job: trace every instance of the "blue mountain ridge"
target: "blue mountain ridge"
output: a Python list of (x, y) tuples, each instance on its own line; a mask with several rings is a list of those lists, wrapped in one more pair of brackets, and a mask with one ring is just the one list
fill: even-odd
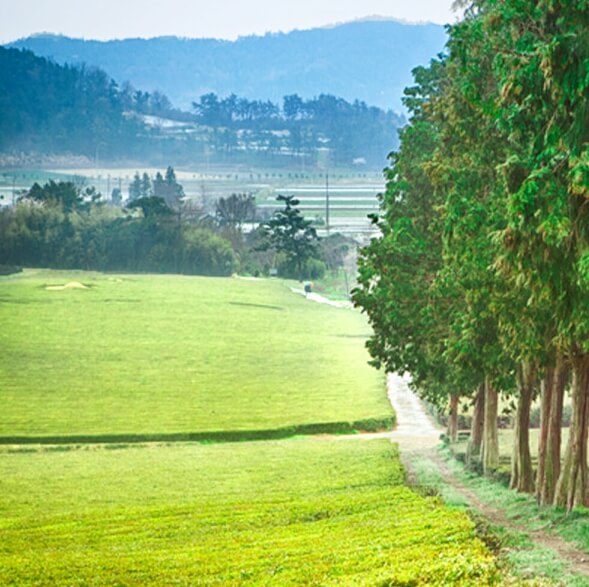
[(308, 99), (323, 94), (332, 94), (350, 101), (359, 100), (389, 110), (402, 111), (401, 97), (404, 88), (412, 83), (411, 69), (419, 65), (425, 65), (445, 48), (446, 34), (444, 27), (436, 24), (407, 24), (392, 20), (379, 19), (355, 21), (329, 27), (244, 37), (231, 41), (166, 37), (104, 41), (85, 40), (47, 34), (39, 34), (10, 43), (8, 47), (25, 48), (59, 63), (80, 64), (102, 68), (120, 84), (128, 81), (136, 88), (151, 92), (157, 90), (167, 95), (175, 106), (186, 109), (202, 95), (211, 92), (223, 97), (233, 93), (249, 99), (267, 99), (280, 103), (285, 95), (295, 94)]

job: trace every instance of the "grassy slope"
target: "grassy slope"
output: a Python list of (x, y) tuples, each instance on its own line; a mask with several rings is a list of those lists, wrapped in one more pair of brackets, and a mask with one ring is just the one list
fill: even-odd
[[(367, 365), (368, 356), (363, 345), (369, 329), (364, 318), (356, 312), (311, 303), (290, 291), (284, 282), (166, 276), (112, 276), (80, 272), (27, 271), (22, 275), (0, 278), (0, 403), (0, 436), (25, 435), (160, 433), (269, 429), (296, 424), (345, 421), (390, 416), (383, 376)], [(46, 291), (45, 286), (61, 284), (77, 280), (92, 287), (85, 290)]]
[[(0, 450), (0, 584), (33, 585), (262, 585), (487, 584), (495, 574), (493, 558), (475, 538), (472, 523), (462, 514), (448, 511), (438, 501), (419, 497), (403, 485), (396, 449), (386, 441), (359, 442), (295, 439), (284, 441), (201, 446), (196, 444), (92, 445)], [(382, 377), (368, 368), (363, 343), (368, 327), (359, 314), (315, 304), (290, 293), (285, 283), (158, 276), (111, 276), (37, 271), (0, 280), (1, 357), (0, 362), (0, 434), (58, 434), (264, 428), (296, 423), (347, 420), (390, 414)], [(88, 290), (46, 291), (45, 286), (76, 280), (89, 284)]]
[(472, 523), (464, 514), (447, 510), (438, 500), (421, 498), (402, 485), (403, 477), (395, 447), (386, 441), (293, 439), (289, 441), (208, 445), (183, 444), (138, 446), (117, 450), (95, 447), (58, 452), (48, 451), (0, 454), (0, 584), (53, 585), (301, 585), (306, 584), (339, 585), (485, 585), (494, 573), (494, 560), (475, 537)]

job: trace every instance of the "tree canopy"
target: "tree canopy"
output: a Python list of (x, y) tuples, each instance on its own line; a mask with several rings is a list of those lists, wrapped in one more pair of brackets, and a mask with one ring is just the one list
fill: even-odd
[[(467, 11), (463, 21), (451, 27), (446, 55), (414, 72), (416, 85), (406, 91), (405, 102), (412, 116), (401, 136), (400, 150), (392, 154), (378, 222), (382, 234), (361, 252), (359, 285), (353, 299), (368, 315), (376, 331), (368, 346), (377, 364), (412, 374), (414, 387), (425, 397), (440, 400), (453, 395), (474, 396), (482, 384), (487, 389), (487, 430), (482, 444), (483, 464), (488, 471), (497, 466), (496, 425), (496, 393), (515, 394), (517, 410), (511, 485), (522, 491), (534, 490), (528, 435), (530, 405), (542, 379), (543, 425), (538, 479), (539, 499), (570, 507), (589, 503), (586, 447), (589, 409), (589, 262), (589, 131), (589, 12), (584, 2), (551, 0), (476, 0)], [(556, 450), (547, 450), (560, 442), (560, 421), (551, 428), (549, 413), (562, 414), (562, 389), (567, 368), (572, 371), (573, 422), (566, 457), (561, 469)]]
[(276, 211), (271, 219), (261, 224), (260, 229), (262, 241), (258, 248), (262, 250), (273, 249), (280, 257), (277, 264), (283, 275), (300, 279), (311, 277), (312, 269), (308, 263), (318, 257), (318, 237), (311, 220), (306, 220), (298, 207), (299, 201), (295, 196), (277, 195), (277, 201), (284, 204), (284, 208)]

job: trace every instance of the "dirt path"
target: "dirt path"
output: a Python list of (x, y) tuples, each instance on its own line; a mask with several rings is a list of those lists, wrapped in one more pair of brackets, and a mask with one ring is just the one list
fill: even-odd
[(407, 470), (409, 481), (416, 479), (411, 463), (416, 457), (425, 458), (436, 466), (444, 483), (452, 487), (469, 505), (473, 509), (493, 524), (527, 534), (532, 541), (541, 546), (555, 551), (561, 559), (567, 563), (571, 572), (589, 577), (589, 555), (575, 548), (558, 536), (539, 530), (530, 531), (524, 523), (517, 523), (507, 518), (503, 512), (481, 501), (475, 493), (463, 484), (453, 475), (448, 466), (435, 450), (441, 431), (428, 416), (422, 403), (410, 390), (405, 379), (396, 375), (390, 375), (388, 379), (388, 389), (389, 397), (397, 415), (398, 427), (391, 433), (386, 433), (391, 440), (399, 444), (402, 460)]
[(532, 541), (541, 546), (555, 551), (561, 559), (567, 562), (572, 572), (589, 577), (589, 555), (579, 550), (556, 535), (539, 530), (530, 530), (524, 525), (516, 523), (506, 517), (502, 511), (494, 508), (481, 501), (475, 493), (460, 483), (453, 475), (444, 461), (437, 455), (430, 455), (431, 459), (438, 466), (443, 482), (451, 486), (463, 497), (472, 508), (484, 516), (491, 524), (504, 527), (527, 534)]

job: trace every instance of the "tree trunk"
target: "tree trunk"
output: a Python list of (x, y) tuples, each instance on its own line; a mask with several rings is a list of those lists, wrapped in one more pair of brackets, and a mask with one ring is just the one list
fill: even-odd
[(484, 420), (485, 408), (485, 385), (481, 384), (478, 389), (475, 400), (471, 427), (471, 431), (466, 454), (466, 463), (470, 465), (474, 459), (480, 460), (483, 441)]
[(587, 444), (589, 413), (589, 355), (585, 354), (572, 359), (573, 378), (572, 387), (572, 419), (564, 461), (555, 492), (555, 505), (565, 507), (570, 511), (576, 506), (587, 505)]
[(458, 439), (458, 420), (459, 396), (455, 395), (450, 395), (450, 411), (448, 421), (448, 435), (450, 442), (455, 443)]
[(486, 475), (497, 468), (499, 464), (499, 456), (498, 433), (497, 423), (498, 411), (498, 393), (494, 388), (488, 379), (485, 384), (485, 408), (484, 421), (483, 444), (483, 470)]
[(536, 479), (536, 496), (539, 503), (542, 504), (542, 492), (545, 481), (546, 469), (548, 434), (553, 397), (554, 387), (554, 378), (555, 370), (554, 365), (550, 364), (546, 366), (541, 385), (541, 417), (539, 441), (538, 452), (538, 465)]
[(562, 421), (564, 394), (568, 377), (568, 368), (563, 356), (559, 354), (554, 369), (547, 370), (544, 382), (544, 393), (549, 387), (550, 403), (546, 409), (547, 415), (545, 424), (544, 409), (544, 397), (542, 407), (543, 411), (542, 426), (546, 428), (546, 437), (544, 451), (539, 450), (539, 466), (536, 484), (537, 490), (537, 497), (539, 505), (551, 505), (554, 500), (556, 484), (560, 474), (560, 469)]
[(536, 369), (533, 363), (526, 361), (518, 369), (518, 380), (519, 396), (515, 422), (510, 487), (520, 492), (532, 493), (534, 489), (534, 481), (529, 440), (530, 409), (533, 399), (536, 380)]

